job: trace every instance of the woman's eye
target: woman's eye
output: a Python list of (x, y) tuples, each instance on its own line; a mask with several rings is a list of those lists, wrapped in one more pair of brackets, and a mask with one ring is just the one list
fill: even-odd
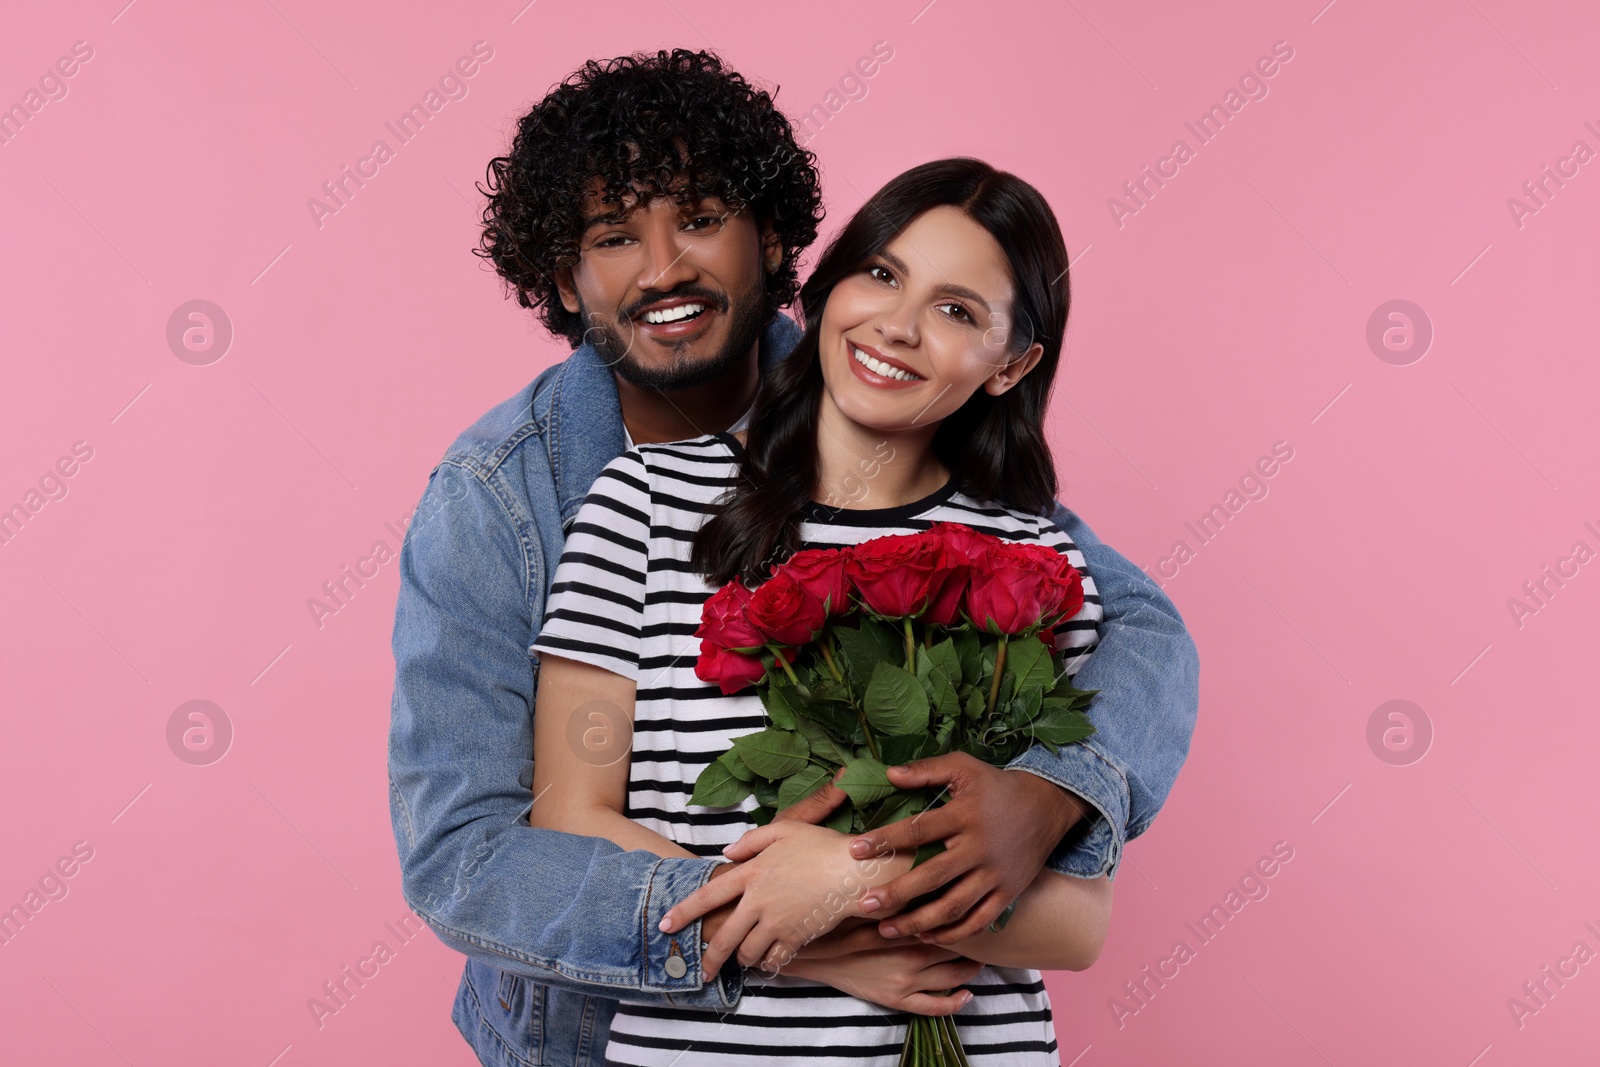
[(963, 305), (956, 303), (947, 303), (937, 306), (947, 309), (947, 314), (958, 321), (963, 322), (970, 323), (974, 321), (972, 316)]
[(892, 273), (885, 267), (881, 265), (871, 265), (866, 270), (867, 275), (877, 281), (888, 283), (893, 283), (894, 277)]
[(617, 247), (629, 239), (625, 235), (615, 234), (596, 241), (593, 247), (603, 248)]
[(703, 230), (716, 225), (721, 221), (721, 217), (716, 215), (702, 215), (690, 219), (688, 224), (689, 228), (694, 229)]

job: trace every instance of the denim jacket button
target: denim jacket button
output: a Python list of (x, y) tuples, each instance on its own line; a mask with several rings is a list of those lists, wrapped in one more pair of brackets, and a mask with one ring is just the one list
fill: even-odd
[(667, 974), (674, 979), (683, 978), (687, 971), (687, 966), (682, 956), (674, 954), (668, 957), (664, 965)]

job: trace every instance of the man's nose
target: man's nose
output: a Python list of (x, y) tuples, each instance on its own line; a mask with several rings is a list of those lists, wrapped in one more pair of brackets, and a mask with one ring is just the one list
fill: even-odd
[(645, 259), (636, 283), (640, 291), (649, 290), (670, 291), (677, 286), (692, 281), (697, 275), (697, 267), (689, 254), (690, 246), (685, 238), (674, 230), (671, 234), (650, 234), (644, 241)]

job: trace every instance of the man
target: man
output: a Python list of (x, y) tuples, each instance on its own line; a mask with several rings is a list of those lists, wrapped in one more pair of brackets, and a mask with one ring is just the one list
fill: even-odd
[[(587, 64), (523, 117), (509, 156), (493, 160), (483, 248), (520, 301), (578, 348), (464, 432), (435, 468), (404, 542), (393, 648), (397, 666), (389, 758), (391, 807), (407, 900), (445, 942), (469, 956), (452, 1017), (485, 1064), (599, 1064), (617, 998), (725, 1010), (743, 994), (736, 962), (704, 979), (700, 953), (732, 906), (667, 933), (658, 928), (667, 911), (740, 864), (622, 850), (608, 841), (530, 828), (532, 725), (538, 666), (529, 653), (569, 523), (601, 468), (632, 444), (672, 440), (742, 426), (764, 366), (788, 353), (799, 331), (780, 311), (797, 291), (797, 259), (815, 237), (822, 205), (813, 161), (769, 100), (710, 54), (679, 51)], [(1081, 547), (1104, 604), (1099, 646), (1075, 684), (1102, 690), (1090, 713), (1098, 733), (1056, 755), (1037, 745), (1003, 770), (957, 754), (892, 772), (898, 785), (948, 787), (947, 803), (919, 818), (873, 832), (870, 845), (898, 850), (941, 839), (948, 851), (875, 892), (884, 923), (827, 935), (852, 950), (879, 951), (919, 934), (948, 943), (989, 925), (1044, 866), (1075, 877), (1114, 876), (1125, 840), (1145, 831), (1164, 801), (1187, 752), (1197, 704), (1198, 656), (1173, 605), (1141, 572), (1059, 505), (1054, 518)], [(573, 744), (586, 760), (626, 759), (631, 724), (601, 707)], [(840, 796), (832, 784), (786, 815), (820, 822)], [(938, 899), (898, 914), (901, 906), (933, 889)]]

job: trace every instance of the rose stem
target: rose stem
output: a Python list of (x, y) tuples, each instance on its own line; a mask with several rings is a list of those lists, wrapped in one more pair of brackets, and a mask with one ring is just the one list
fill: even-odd
[(1003, 674), (1007, 650), (1008, 635), (1001, 635), (998, 647), (992, 684), (988, 700), (987, 711), (991, 716), (994, 711)]

